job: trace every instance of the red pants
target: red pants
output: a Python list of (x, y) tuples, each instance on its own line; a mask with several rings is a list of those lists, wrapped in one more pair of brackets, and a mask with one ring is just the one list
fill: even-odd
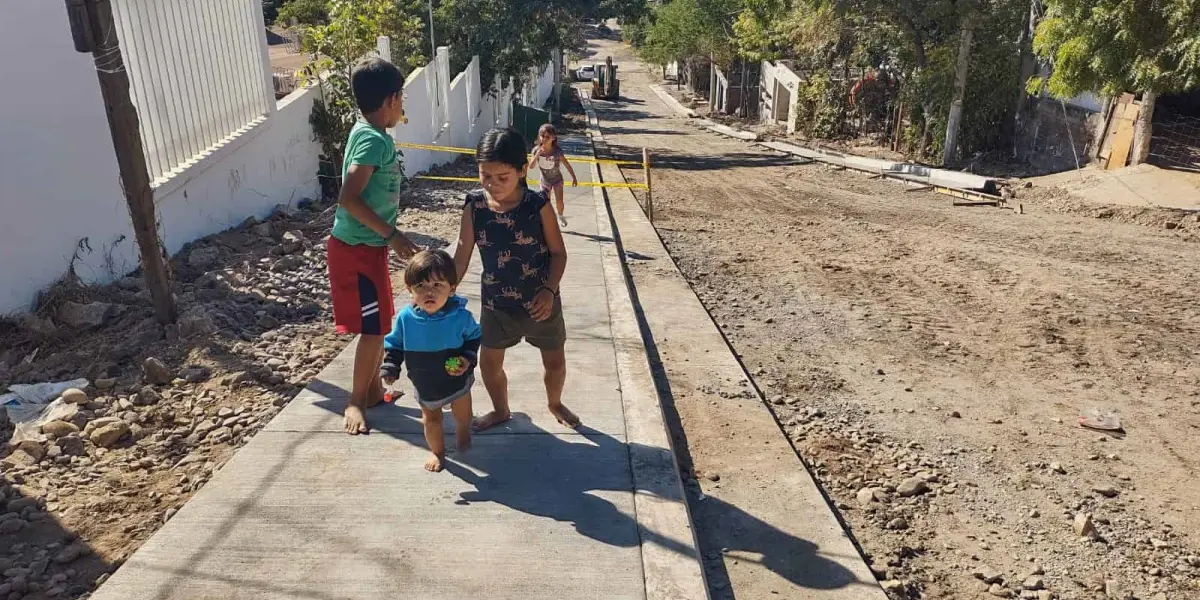
[(386, 335), (391, 332), (394, 310), (393, 296), (388, 261), (389, 248), (360, 245), (349, 245), (331, 236), (327, 243), (327, 258), (335, 325), (338, 333), (373, 335)]

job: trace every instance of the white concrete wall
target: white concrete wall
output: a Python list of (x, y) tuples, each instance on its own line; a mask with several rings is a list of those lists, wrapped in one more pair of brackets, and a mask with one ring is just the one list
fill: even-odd
[[(0, 186), (0, 258), (0, 315), (28, 312), (37, 294), (64, 275), (82, 239), (91, 247), (80, 251), (73, 267), (84, 282), (103, 284), (137, 269), (138, 255), (91, 56), (74, 52), (64, 4), (39, 0), (7, 0), (0, 23), (0, 55), (27, 57), (21, 61), (0, 62)], [(265, 217), (278, 206), (295, 206), (300, 200), (319, 196), (318, 165), (319, 145), (313, 141), (308, 119), (317, 88), (297, 91), (277, 104), (277, 109), (155, 188), (160, 234), (171, 255), (193, 240), (236, 226), (250, 216)], [(473, 63), (463, 75), (445, 83), (452, 123), (444, 132), (435, 131), (426, 69), (416, 71), (406, 83), (408, 125), (399, 125), (393, 135), (398, 141), (472, 147), (489, 128), (510, 125), (512, 91), (480, 96), (478, 63)], [(460, 154), (404, 149), (406, 173), (411, 176), (459, 158)], [(535, 83), (537, 107), (544, 103), (553, 89), (553, 70), (547, 67)]]
[[(132, 238), (130, 221), (119, 183), (118, 169), (91, 55), (74, 52), (64, 3), (41, 0), (6, 0), (0, 11), (0, 54), (8, 58), (0, 63), (0, 208), (0, 315), (29, 310), (37, 292), (59, 279), (66, 271), (79, 240), (87, 239), (94, 251), (82, 253), (74, 268), (85, 281), (107, 281), (106, 253), (121, 235)], [(132, 244), (128, 240), (113, 249), (115, 259), (127, 261)]]
[[(409, 123), (397, 126), (393, 135), (398, 142), (472, 149), (486, 132), (495, 127), (508, 127), (511, 123), (511, 103), (516, 91), (504, 90), (492, 95), (483, 93), (477, 59), (449, 82), (447, 97), (450, 126), (444, 131), (435, 131), (433, 115), (434, 103), (431, 93), (430, 78), (436, 66), (432, 63), (410, 74), (405, 86), (407, 98), (404, 106)], [(462, 154), (458, 153), (402, 148), (406, 176), (410, 177), (458, 159)], [(542, 107), (552, 96), (554, 84), (554, 65), (551, 61), (535, 79), (531, 80), (522, 92), (531, 106)]]
[(156, 188), (155, 196), (162, 237), (168, 253), (174, 254), (190, 241), (234, 227), (250, 216), (261, 218), (268, 216), (278, 207), (294, 208), (300, 200), (317, 198), (320, 194), (319, 182), (316, 177), (320, 147), (314, 140), (308, 120), (318, 91), (314, 88), (300, 89), (280, 101), (276, 112), (240, 136), (232, 140), (179, 175)]
[(786, 65), (780, 62), (763, 61), (761, 68), (760, 85), (760, 117), (763, 122), (776, 123), (782, 116), (782, 111), (777, 114), (774, 99), (777, 82), (787, 88), (790, 94), (790, 106), (787, 113), (790, 117), (787, 124), (789, 134), (795, 131), (795, 117), (798, 100), (798, 90), (802, 79)]

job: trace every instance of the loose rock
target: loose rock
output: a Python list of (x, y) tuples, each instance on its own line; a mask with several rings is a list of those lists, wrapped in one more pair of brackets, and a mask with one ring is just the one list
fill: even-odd
[(89, 438), (94, 445), (103, 448), (110, 448), (114, 446), (124, 437), (130, 433), (130, 426), (123, 421), (117, 421), (96, 429), (90, 434)]
[(913, 477), (903, 481), (896, 489), (897, 494), (902, 497), (912, 497), (927, 493), (930, 489), (924, 479), (917, 477)]
[(220, 260), (221, 256), (219, 248), (209, 246), (195, 249), (189, 253), (188, 260), (189, 266), (199, 269), (203, 269), (214, 266)]
[(83, 391), (75, 388), (71, 388), (63, 392), (61, 396), (62, 400), (65, 402), (78, 405), (86, 404), (89, 400), (87, 394)]
[(165, 385), (174, 380), (174, 375), (165, 365), (160, 359), (152, 357), (146, 359), (143, 364), (143, 372), (146, 382), (155, 385)]
[(57, 323), (61, 326), (77, 329), (89, 329), (99, 327), (108, 322), (110, 318), (116, 314), (117, 306), (109, 303), (97, 302), (84, 304), (68, 301), (63, 304), (55, 315)]
[(1088, 538), (1093, 539), (1097, 537), (1098, 533), (1093, 522), (1092, 515), (1085, 513), (1078, 513), (1074, 519), (1074, 528), (1077, 535)]
[(75, 433), (79, 433), (80, 429), (72, 423), (60, 421), (53, 421), (42, 424), (41, 432), (52, 439), (60, 438)]
[(976, 567), (972, 573), (974, 577), (988, 584), (994, 584), (1003, 581), (1004, 577), (1003, 573), (987, 565), (981, 565)]

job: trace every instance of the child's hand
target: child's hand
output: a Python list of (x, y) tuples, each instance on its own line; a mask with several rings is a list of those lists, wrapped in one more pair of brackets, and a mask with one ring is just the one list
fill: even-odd
[(396, 234), (388, 242), (388, 246), (395, 252), (400, 259), (405, 259), (409, 258), (415, 254), (420, 250), (412, 241), (402, 234)]
[(550, 318), (553, 311), (555, 296), (548, 288), (542, 288), (535, 296), (528, 309), (531, 317), (537, 322), (543, 322)]
[(573, 177), (572, 182), (572, 187), (578, 187), (579, 183), (577, 178), (575, 177)]
[(457, 377), (466, 373), (470, 364), (468, 360), (464, 357), (454, 357), (446, 361), (445, 369), (447, 374), (453, 377)]
[(397, 377), (385, 376), (381, 378), (383, 384), (389, 387), (397, 381)]

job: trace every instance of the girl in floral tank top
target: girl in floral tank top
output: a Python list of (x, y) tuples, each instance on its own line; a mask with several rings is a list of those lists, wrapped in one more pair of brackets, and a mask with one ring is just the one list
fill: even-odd
[(565, 344), (566, 334), (559, 291), (567, 260), (562, 234), (545, 192), (533, 192), (524, 183), (527, 172), (525, 139), (516, 131), (495, 129), (487, 133), (479, 143), (476, 156), (483, 189), (468, 194), (465, 201), (455, 261), (461, 280), (466, 273), (474, 250), (478, 246), (483, 267), (481, 293), (483, 307), (480, 322), (482, 336), (479, 369), (493, 403), (493, 411), (475, 420), (474, 427), (479, 431), (511, 419), (507, 390), (507, 377), (503, 368), (505, 351), (524, 340), (541, 351), (549, 410), (560, 423), (571, 428), (579, 427), (580, 421), (561, 401), (566, 374)]

